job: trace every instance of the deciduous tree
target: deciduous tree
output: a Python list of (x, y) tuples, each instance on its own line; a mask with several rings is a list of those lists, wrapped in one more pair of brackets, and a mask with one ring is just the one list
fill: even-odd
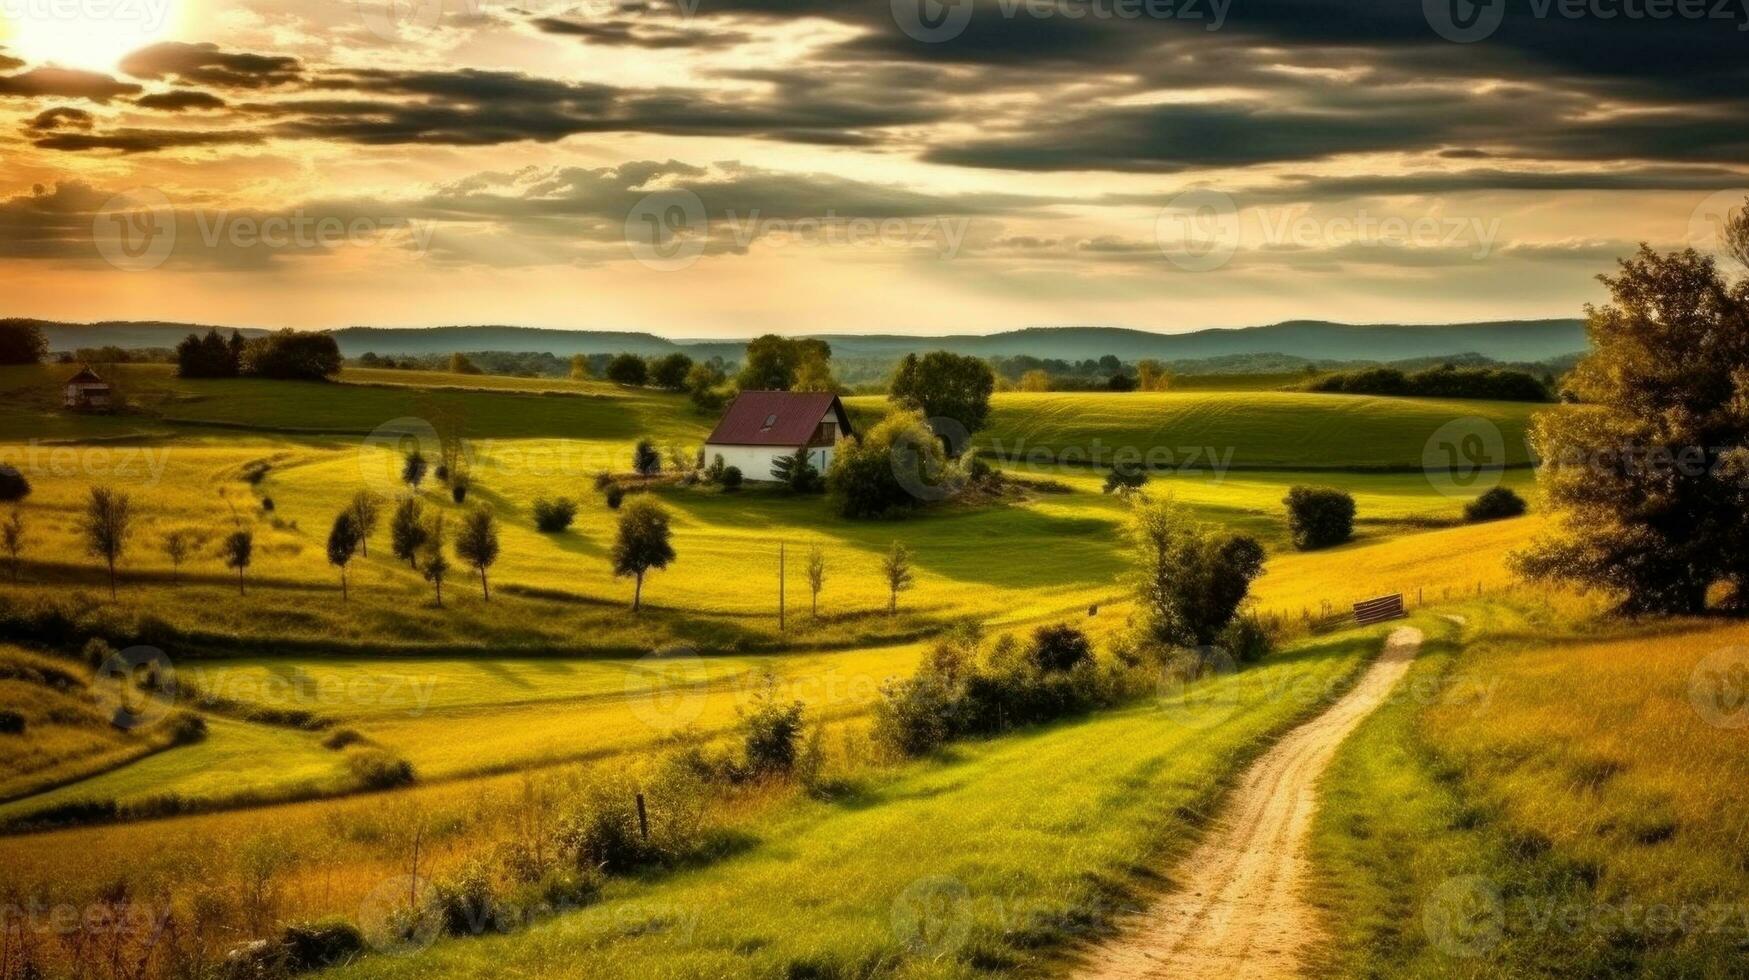
[(125, 492), (102, 486), (91, 488), (81, 523), (81, 529), (90, 553), (104, 561), (108, 570), (110, 589), (113, 599), (116, 595), (116, 569), (125, 552), (134, 524), (133, 499)]
[(464, 518), (456, 540), (455, 549), (458, 556), (478, 573), (481, 581), (483, 597), (489, 603), (490, 595), (487, 571), (496, 560), (500, 549), (497, 525), (493, 514), (484, 508), (475, 506)]
[(624, 507), (620, 514), (616, 539), (610, 555), (614, 574), (619, 577), (630, 576), (635, 578), (634, 598), (632, 608), (634, 612), (641, 608), (641, 591), (645, 576), (649, 571), (664, 569), (676, 556), (670, 540), (669, 515), (663, 507), (646, 496), (641, 495)]

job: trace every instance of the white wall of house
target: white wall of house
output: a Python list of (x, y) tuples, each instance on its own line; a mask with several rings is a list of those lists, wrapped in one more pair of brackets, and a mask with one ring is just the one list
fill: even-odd
[[(795, 448), (760, 446), (738, 446), (707, 444), (705, 448), (705, 462), (708, 467), (716, 455), (722, 455), (726, 466), (733, 466), (741, 470), (744, 480), (773, 482), (772, 470), (779, 459), (794, 454)], [(810, 450), (810, 459), (817, 470), (824, 473), (829, 465), (834, 451), (834, 447), (816, 447)]]

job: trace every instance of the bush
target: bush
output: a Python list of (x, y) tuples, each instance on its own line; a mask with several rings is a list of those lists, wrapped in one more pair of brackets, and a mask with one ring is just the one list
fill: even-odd
[(1492, 368), (1458, 368), (1452, 365), (1406, 374), (1399, 369), (1381, 367), (1323, 376), (1308, 383), (1304, 389), (1315, 392), (1542, 402), (1551, 400), (1549, 383), (1523, 371)]
[(179, 746), (192, 744), (202, 741), (207, 737), (208, 727), (205, 718), (192, 712), (179, 711), (170, 718), (169, 725), (171, 744)]
[(1338, 489), (1297, 486), (1292, 488), (1284, 501), (1288, 510), (1288, 522), (1294, 545), (1301, 550), (1311, 550), (1339, 544), (1351, 538), (1356, 507), (1352, 495)]
[(621, 774), (598, 779), (588, 784), (560, 817), (559, 840), (561, 853), (579, 870), (622, 873), (653, 862), (657, 857), (656, 849), (641, 837), (636, 811), (636, 784)]
[(340, 728), (330, 733), (323, 739), (322, 744), (327, 749), (337, 751), (354, 745), (363, 744), (367, 741), (363, 735), (351, 728)]
[(1516, 493), (1507, 487), (1494, 487), (1468, 503), (1464, 509), (1465, 519), (1470, 522), (1479, 522), (1518, 517), (1523, 515), (1527, 509), (1526, 502)]
[(794, 768), (802, 733), (804, 705), (800, 700), (786, 703), (777, 700), (774, 690), (768, 687), (756, 700), (753, 706), (742, 719), (746, 773), (752, 777), (788, 776)]
[(28, 480), (17, 467), (7, 464), (0, 464), (0, 501), (9, 503), (20, 501), (30, 494), (32, 488)]
[(1034, 667), (1043, 673), (1067, 672), (1083, 664), (1090, 664), (1093, 660), (1093, 652), (1088, 638), (1084, 632), (1071, 626), (1058, 624), (1038, 628), (1034, 633), (1028, 651), (1028, 657)]
[(473, 860), (462, 866), (454, 875), (435, 884), (430, 891), (429, 904), (443, 933), (453, 936), (479, 936), (497, 926), (502, 912), (489, 868), (480, 860)]
[(471, 479), (464, 474), (457, 474), (450, 482), (450, 487), (452, 499), (456, 504), (463, 504), (471, 487)]
[(918, 506), (924, 498), (943, 499), (952, 495), (954, 473), (939, 440), (921, 415), (913, 412), (893, 412), (863, 435), (840, 442), (827, 474), (827, 485), (843, 517), (866, 518), (886, 516)]
[(1258, 663), (1274, 649), (1274, 638), (1268, 626), (1258, 616), (1247, 614), (1235, 618), (1220, 635), (1219, 643), (1238, 663)]
[(293, 972), (306, 972), (336, 966), (363, 952), (365, 939), (358, 928), (343, 920), (325, 920), (312, 923), (290, 924), (284, 927), (280, 939), (285, 955), (286, 966)]
[(608, 364), (604, 374), (609, 380), (622, 385), (641, 386), (645, 384), (648, 378), (648, 366), (644, 359), (628, 352), (615, 356)]
[(241, 374), (266, 378), (292, 380), (322, 380), (341, 371), (342, 361), (336, 340), (328, 333), (299, 332), (285, 329), (275, 333), (247, 341), (241, 353)]
[(606, 505), (611, 509), (618, 510), (623, 501), (625, 493), (622, 487), (616, 484), (609, 486), (604, 493)]
[(881, 698), (875, 705), (871, 735), (877, 745), (893, 756), (918, 757), (934, 751), (947, 742), (951, 734), (947, 721), (954, 699), (946, 684), (936, 677), (920, 674), (909, 679), (890, 681), (883, 685)]
[(544, 533), (559, 533), (568, 529), (574, 521), (577, 509), (575, 503), (568, 498), (562, 497), (550, 500), (542, 496), (533, 502), (533, 512), (537, 528)]
[(741, 470), (734, 466), (727, 466), (722, 471), (718, 481), (725, 490), (733, 491), (741, 488), (744, 478)]
[(1139, 464), (1126, 461), (1116, 463), (1108, 473), (1104, 485), (1104, 492), (1108, 494), (1121, 491), (1131, 491), (1138, 490), (1148, 482), (1148, 472)]
[(384, 750), (372, 748), (354, 752), (347, 760), (348, 768), (364, 788), (375, 790), (390, 789), (412, 784), (417, 777), (411, 762)]
[(518, 888), (511, 896), (510, 902), (525, 921), (584, 908), (599, 900), (604, 881), (598, 873), (571, 868), (556, 868), (547, 872), (536, 881)]
[(22, 714), (14, 710), (0, 709), (0, 734), (13, 735), (22, 735), (26, 729), (26, 720)]
[(651, 442), (647, 439), (638, 441), (634, 449), (633, 458), (633, 470), (641, 476), (650, 477), (660, 472), (661, 464), (661, 458), (659, 453)]

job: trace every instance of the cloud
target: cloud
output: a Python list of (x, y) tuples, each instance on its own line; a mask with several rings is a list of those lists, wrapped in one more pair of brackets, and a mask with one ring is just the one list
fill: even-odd
[(94, 116), (85, 110), (71, 107), (56, 107), (44, 111), (32, 118), (26, 125), (27, 130), (46, 132), (65, 128), (81, 130), (90, 130), (94, 124)]
[(294, 84), (303, 78), (303, 69), (298, 59), (282, 56), (223, 51), (214, 43), (163, 42), (130, 54), (121, 63), (121, 70), (130, 76), (155, 80), (173, 79), (188, 84), (235, 89), (262, 89)]
[(77, 152), (100, 150), (116, 151), (127, 155), (173, 149), (255, 144), (263, 140), (259, 134), (234, 131), (184, 131), (153, 129), (125, 128), (102, 133), (59, 133), (35, 139), (34, 145), (41, 149)]
[(179, 90), (145, 95), (134, 101), (141, 108), (174, 113), (190, 110), (217, 110), (225, 108), (227, 104), (223, 99), (206, 92), (194, 90)]
[(105, 74), (55, 67), (38, 67), (17, 75), (0, 77), (0, 96), (35, 98), (51, 97), (68, 98), (81, 98), (100, 103), (106, 103), (114, 98), (136, 94), (143, 90), (139, 85), (121, 82)]

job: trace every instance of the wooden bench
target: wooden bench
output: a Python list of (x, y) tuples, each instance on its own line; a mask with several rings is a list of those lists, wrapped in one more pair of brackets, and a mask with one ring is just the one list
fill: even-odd
[(1367, 625), (1407, 617), (1402, 594), (1398, 593), (1354, 603), (1353, 608), (1356, 622), (1362, 625)]

